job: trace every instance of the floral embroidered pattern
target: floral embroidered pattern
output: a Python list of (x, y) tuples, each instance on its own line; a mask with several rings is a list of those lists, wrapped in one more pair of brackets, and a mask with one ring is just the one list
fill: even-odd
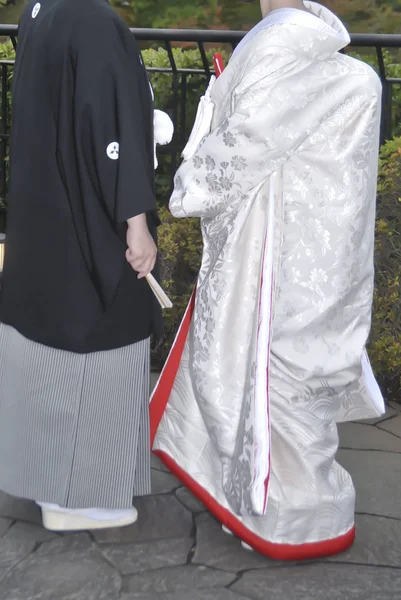
[[(211, 133), (204, 138), (193, 159), (181, 164), (170, 206), (176, 217), (201, 216), (205, 249), (197, 286), (197, 297), (185, 367), (190, 384), (179, 383), (196, 399), (197, 426), (207, 430), (210, 454), (219, 458), (218, 478), (232, 512), (248, 516), (256, 513), (252, 498), (259, 444), (255, 431), (255, 372), (261, 273), (268, 214), (270, 176), (279, 172), (281, 185), (277, 193), (275, 254), (274, 331), (271, 348), (273, 364), (269, 377), (276, 415), (295, 406), (308, 406), (309, 421), (320, 418), (332, 446), (336, 447), (334, 419), (343, 401), (348, 403), (347, 414), (352, 414), (352, 396), (358, 399), (359, 412), (367, 393), (360, 382), (361, 358), (369, 331), (373, 284), (373, 249), (380, 98), (380, 83), (370, 67), (336, 53), (338, 41), (323, 35), (313, 37), (309, 28), (302, 39), (294, 39), (294, 28), (283, 25), (274, 29), (263, 44), (255, 38), (254, 47), (212, 87), (215, 110)], [(351, 490), (347, 475), (334, 462), (331, 473), (333, 480), (342, 479)], [(267, 518), (274, 522), (274, 501)], [(288, 424), (279, 422), (283, 438)], [(301, 485), (298, 494), (308, 493)]]

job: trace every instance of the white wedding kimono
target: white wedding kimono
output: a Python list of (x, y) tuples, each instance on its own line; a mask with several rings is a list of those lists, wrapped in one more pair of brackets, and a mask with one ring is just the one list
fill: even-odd
[(312, 13), (287, 8), (272, 12), (245, 39), (210, 92), (214, 110), (210, 131), (192, 156), (178, 169), (170, 209), (175, 217), (201, 217), (204, 246), (203, 259), (196, 290), (151, 401), (153, 450), (222, 523), (257, 551), (278, 559), (311, 558), (341, 552), (353, 542), (355, 491), (349, 474), (334, 460), (338, 446), (337, 421), (374, 417), (384, 412), (384, 402), (364, 350), (370, 329), (374, 278), (373, 261), (381, 92), (380, 80), (369, 66), (337, 52), (350, 42), (342, 23), (329, 11), (316, 3), (304, 2)]

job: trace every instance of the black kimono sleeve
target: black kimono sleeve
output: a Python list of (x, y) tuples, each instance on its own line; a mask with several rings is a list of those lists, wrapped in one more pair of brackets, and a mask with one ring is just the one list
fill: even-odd
[[(154, 181), (153, 126), (153, 106), (148, 79), (135, 41), (126, 27), (113, 19), (102, 18), (84, 32), (84, 36), (77, 32), (74, 42), (75, 54), (69, 61), (72, 66), (73, 90), (68, 89), (72, 77), (66, 77), (60, 91), (63, 98), (60, 107), (66, 104), (66, 98), (73, 96), (66, 110), (61, 108), (58, 137), (58, 159), (68, 193), (81, 248), (92, 279), (104, 305), (109, 305), (115, 296), (125, 260), (125, 221), (137, 215), (154, 211), (156, 207)], [(67, 133), (66, 112), (70, 115), (69, 133)]]

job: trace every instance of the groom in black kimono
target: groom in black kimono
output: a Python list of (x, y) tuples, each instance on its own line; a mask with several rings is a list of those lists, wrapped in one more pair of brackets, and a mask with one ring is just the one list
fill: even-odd
[(54, 529), (81, 529), (127, 525), (137, 520), (131, 497), (150, 492), (148, 421), (149, 336), (160, 327), (161, 313), (145, 278), (155, 267), (157, 258), (154, 171), (153, 104), (150, 86), (137, 44), (129, 30), (106, 0), (30, 0), (21, 18), (13, 91), (13, 112), (11, 170), (6, 257), (0, 313), (0, 358), (2, 365), (0, 383), (0, 490), (37, 501), (42, 507), (45, 526)]

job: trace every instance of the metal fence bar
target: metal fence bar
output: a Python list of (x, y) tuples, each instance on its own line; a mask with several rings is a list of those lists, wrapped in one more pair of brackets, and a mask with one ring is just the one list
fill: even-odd
[(199, 51), (200, 53), (204, 69), (207, 76), (210, 76), (210, 69), (209, 62), (207, 58), (205, 49), (204, 42), (198, 42)]
[[(226, 43), (230, 45), (237, 44), (247, 33), (243, 31), (207, 30), (175, 29), (168, 29), (132, 28), (131, 30), (139, 41), (154, 42), (170, 41), (179, 42), (190, 42), (197, 43), (200, 41), (206, 43)], [(380, 46), (384, 48), (401, 48), (401, 34), (371, 34), (357, 33), (351, 35), (351, 46), (362, 47), (373, 47)], [(0, 24), (0, 37), (17, 38), (18, 34), (18, 26), (10, 24)]]
[(187, 75), (183, 74), (181, 78), (181, 107), (180, 124), (181, 128), (180, 133), (180, 146), (183, 148), (185, 144), (186, 120), (187, 88)]
[[(172, 40), (175, 42), (190, 42), (197, 43), (201, 41), (205, 43), (215, 43), (238, 44), (247, 33), (243, 31), (207, 30), (173, 29), (138, 29), (134, 28), (130, 29), (137, 39), (143, 41), (157, 41)], [(401, 48), (401, 34), (370, 34), (359, 33), (355, 34), (351, 34), (351, 46), (362, 47), (371, 47), (380, 46), (386, 48)], [(0, 27), (0, 36), (1, 34), (1, 25)]]
[[(171, 40), (165, 39), (165, 45), (170, 62), (172, 74), (172, 96), (173, 94), (172, 116), (173, 120), (176, 125), (172, 147), (173, 149), (177, 145), (177, 141), (179, 137), (179, 126), (178, 128), (179, 121), (178, 117), (179, 113), (179, 91), (180, 87), (179, 76), (171, 44)], [(171, 172), (175, 172), (177, 166), (177, 157), (176, 152), (172, 150), (171, 155)]]

